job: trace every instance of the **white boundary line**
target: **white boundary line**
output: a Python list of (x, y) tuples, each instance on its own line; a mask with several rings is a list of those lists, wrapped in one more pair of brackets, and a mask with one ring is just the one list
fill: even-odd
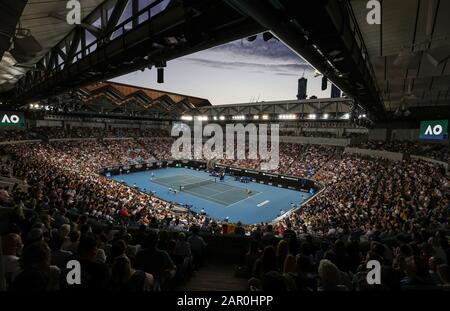
[(183, 190), (183, 192), (191, 195), (198, 198), (212, 202), (220, 204), (226, 206), (226, 202), (216, 199), (212, 198), (208, 196), (204, 196), (197, 193), (191, 193), (193, 192)]
[[(246, 189), (242, 188), (230, 185), (226, 185), (235, 189), (231, 189), (217, 193), (212, 196), (205, 196), (194, 193), (190, 191), (187, 191), (183, 190), (183, 192), (199, 197), (202, 199), (209, 200), (219, 204), (223, 205), (227, 208), (242, 202), (249, 199), (253, 198), (261, 194), (263, 192), (258, 191), (255, 195), (242, 199), (231, 204), (227, 204), (227, 203), (221, 200), (214, 198), (213, 196), (217, 195), (233, 190), (238, 190), (239, 192), (239, 189), (245, 190)], [(208, 186), (210, 185), (205, 185)]]
[(232, 204), (227, 206), (228, 207), (230, 207), (237, 204), (238, 203), (242, 202), (249, 199), (253, 198), (263, 193), (258, 191), (258, 193), (250, 197), (245, 198)]

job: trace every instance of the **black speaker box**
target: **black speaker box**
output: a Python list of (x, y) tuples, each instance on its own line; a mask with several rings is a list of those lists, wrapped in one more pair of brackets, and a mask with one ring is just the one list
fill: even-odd
[(160, 83), (164, 83), (164, 68), (157, 68), (157, 82)]

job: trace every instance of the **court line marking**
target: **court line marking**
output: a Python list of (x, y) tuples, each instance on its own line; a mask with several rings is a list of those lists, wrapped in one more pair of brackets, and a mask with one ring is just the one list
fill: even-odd
[(235, 189), (231, 188), (233, 189), (227, 189), (229, 190), (222, 191), (216, 194), (215, 194), (211, 196), (216, 196), (217, 195), (226, 193), (230, 191), (237, 191), (239, 190)]
[[(190, 179), (195, 180), (199, 182), (205, 180), (196, 177), (192, 177), (183, 175), (174, 175), (172, 176), (159, 178), (151, 180), (149, 181), (163, 186), (171, 188), (177, 188), (180, 186), (184, 186), (191, 183), (187, 181), (192, 180)], [(176, 178), (176, 176), (182, 176), (185, 178)], [(175, 179), (173, 182), (170, 180)]]
[(262, 202), (261, 201), (258, 205), (257, 203), (257, 207), (261, 207), (269, 203), (270, 201), (271, 200), (266, 200)]
[[(183, 190), (183, 192), (207, 201), (212, 202), (210, 201), (217, 203), (221, 205), (227, 206), (229, 205), (227, 202), (217, 199), (209, 197), (211, 196), (206, 196), (199, 193), (189, 191), (190, 189), (188, 190)], [(179, 185), (176, 185), (168, 184), (164, 182), (158, 181), (153, 180), (155, 183), (169, 188), (173, 188)], [(193, 179), (191, 178), (184, 178), (187, 179)], [(198, 178), (194, 177), (192, 178), (196, 179)], [(202, 188), (203, 186), (201, 186), (198, 188)], [(221, 192), (216, 193), (219, 194), (223, 192)], [(174, 176), (170, 176), (167, 178), (172, 177)], [(177, 175), (180, 176), (184, 176), (182, 175)], [(202, 180), (206, 180), (208, 179), (204, 179)], [(205, 186), (209, 186), (207, 185), (206, 185)]]
[[(202, 186), (194, 188), (195, 189), (206, 189), (208, 191), (212, 191), (216, 193), (209, 195), (205, 195), (205, 197), (209, 197), (213, 198), (214, 196), (219, 195), (225, 192), (227, 192), (226, 191), (222, 191), (214, 189), (208, 188), (206, 187), (210, 185), (204, 185), (206, 186)], [(229, 189), (230, 190), (226, 190), (228, 191), (233, 190), (235, 189)], [(189, 190), (194, 190), (192, 189), (187, 189)], [(192, 192), (194, 191), (190, 191)], [(222, 202), (224, 202), (223, 200)]]
[(210, 202), (212, 201), (219, 204), (226, 206), (229, 206), (228, 203), (225, 202), (214, 198), (209, 198), (211, 197), (201, 195), (197, 193), (192, 193), (189, 191), (183, 191), (191, 195), (207, 201), (209, 200)]
[[(227, 207), (231, 206), (243, 201), (261, 194), (261, 192), (258, 192), (254, 195), (250, 197), (247, 197), (232, 203), (231, 204), (229, 203), (213, 197), (201, 194), (202, 193), (194, 192), (190, 191), (191, 189), (187, 190), (183, 190), (183, 192), (187, 193), (193, 196), (198, 197), (207, 201), (209, 200), (210, 201), (223, 205)], [(240, 190), (240, 189), (244, 190), (243, 188), (235, 187), (228, 185), (226, 186), (230, 187), (234, 187), (233, 188), (228, 190)], [(222, 191), (213, 195), (218, 195), (223, 193), (226, 191)], [(197, 188), (193, 189), (203, 188), (210, 185), (205, 185), (205, 186), (201, 186)]]
[[(265, 191), (259, 192), (253, 196), (244, 199), (236, 202), (228, 206), (225, 202), (216, 199), (210, 198), (206, 198), (198, 194), (193, 194), (186, 191), (185, 192), (202, 200), (211, 202), (212, 201), (226, 207), (230, 207), (241, 202), (259, 195), (262, 193), (266, 193)], [(183, 176), (185, 180), (189, 180), (193, 178), (197, 178), (197, 177), (186, 175), (180, 174), (175, 175), (156, 178), (146, 179), (149, 183), (153, 182), (160, 185), (166, 187), (166, 188), (171, 186), (163, 183), (154, 182), (155, 180), (164, 179), (169, 179), (172, 177)], [(311, 196), (308, 194), (300, 191), (300, 195), (303, 202), (299, 205), (302, 206), (311, 200), (326, 189), (328, 187), (323, 187), (325, 188)], [(270, 221), (270, 224), (277, 220), (285, 217), (295, 211), (300, 207), (296, 207), (298, 208), (291, 209), (283, 215), (276, 218)], [(227, 184), (228, 181), (234, 181), (233, 178), (226, 176), (224, 185), (228, 186), (242, 189), (243, 188), (232, 186)], [(123, 182), (113, 177), (111, 178), (107, 178), (119, 183)], [(125, 182), (126, 185), (131, 188), (131, 183)], [(305, 197), (308, 197), (307, 201), (303, 201)], [(285, 190), (294, 191), (296, 190), (286, 189)], [(207, 180), (206, 178), (201, 180)], [(277, 187), (275, 186), (272, 185), (272, 187)], [(139, 190), (142, 192), (142, 189)]]
[(230, 207), (237, 204), (241, 202), (255, 197), (263, 193), (264, 192), (258, 192), (258, 193), (250, 197), (245, 198), (232, 204), (227, 206), (228, 207)]
[(207, 196), (197, 193), (192, 192), (188, 190), (183, 190), (182, 192), (186, 193), (194, 197), (199, 198), (210, 203), (212, 202), (215, 203), (226, 206), (228, 206), (228, 203), (220, 200), (218, 199), (212, 198), (208, 196)]
[(211, 181), (212, 183), (212, 180), (208, 179), (204, 179), (193, 177), (195, 178), (186, 178), (180, 182), (183, 184), (174, 184), (177, 186), (183, 186), (199, 182), (207, 181)]
[[(242, 199), (237, 202), (244, 200), (248, 198), (251, 198), (255, 196), (260, 193), (259, 191), (255, 191), (253, 195), (249, 196), (248, 195)], [(230, 190), (220, 192), (220, 193), (212, 195), (213, 196), (214, 196), (218, 195), (223, 194), (230, 191), (237, 191), (242, 192), (238, 189), (228, 189)], [(245, 189), (241, 189), (244, 191), (241, 191), (245, 193)], [(232, 204), (234, 204), (233, 202)]]
[(173, 180), (171, 179), (177, 180), (181, 179), (182, 180), (196, 179), (197, 180), (206, 180), (204, 179), (199, 177), (183, 175), (179, 174), (180, 175), (174, 175), (165, 177), (155, 178), (152, 180)]
[[(229, 185), (225, 184), (220, 184), (229, 188), (231, 188), (230, 189), (219, 192), (207, 197), (213, 198), (212, 197), (220, 195), (230, 191), (235, 191), (244, 192), (247, 190), (246, 189)], [(253, 195), (245, 197), (244, 198), (232, 203), (226, 206), (229, 206), (241, 201), (245, 200), (245, 199), (254, 197), (259, 194), (262, 192), (260, 192), (255, 190)], [(197, 189), (206, 188), (210, 185), (206, 185), (195, 188)], [(214, 192), (218, 192), (215, 189), (209, 189), (207, 190), (213, 190)], [(216, 182), (215, 184), (211, 184), (212, 187), (212, 185), (217, 186)]]
[[(234, 190), (239, 191), (245, 191), (245, 189), (243, 188), (238, 187), (226, 184), (220, 184), (216, 182), (209, 184), (200, 186), (195, 188), (200, 189), (206, 189), (210, 191), (215, 192), (212, 196)], [(211, 180), (209, 179), (204, 179), (195, 177), (191, 177), (187, 176), (181, 183), (184, 183), (180, 185), (176, 184), (172, 184), (169, 180), (167, 183), (159, 181), (160, 184), (165, 184), (167, 187), (169, 183), (172, 188), (176, 186), (182, 186), (190, 184), (190, 182), (186, 182), (186, 180), (191, 180), (191, 179), (195, 180), (204, 181)], [(219, 187), (221, 186), (226, 187), (227, 190), (216, 189), (209, 186)], [(170, 176), (165, 179), (169, 179), (174, 176)], [(184, 192), (188, 192), (185, 189)], [(182, 175), (177, 175), (180, 176), (184, 176)]]
[(163, 180), (180, 179), (188, 179), (195, 178), (195, 177), (179, 174), (177, 175), (168, 176), (164, 177), (154, 178), (153, 181), (156, 180)]
[[(255, 197), (265, 192), (264, 191), (260, 192), (259, 191), (254, 195), (250, 197), (245, 198), (229, 205), (226, 203), (220, 200), (208, 197), (203, 196), (198, 194), (189, 193), (189, 190), (184, 192), (203, 200), (216, 203), (222, 205), (226, 207), (230, 207), (237, 204), (241, 202)], [(174, 175), (170, 176), (158, 178), (148, 179), (147, 182), (152, 182), (156, 179), (156, 180), (164, 178), (165, 179), (176, 176), (185, 176), (184, 180), (185, 179), (197, 178), (193, 176), (183, 175)], [(292, 209), (287, 212), (281, 216), (278, 217), (269, 222), (272, 223), (277, 220), (285, 217), (293, 212), (299, 207)], [(305, 204), (308, 201), (312, 200), (316, 195), (325, 190), (326, 189), (322, 189), (322, 190), (308, 198), (307, 201), (302, 202), (301, 206)], [(226, 181), (233, 181), (230, 176), (230, 179), (226, 180), (225, 181), (224, 185), (229, 187), (233, 187), (239, 189), (244, 189), (239, 187), (228, 185)], [(155, 182), (155, 183), (166, 187), (170, 187), (169, 185), (161, 183)], [(302, 200), (309, 195), (301, 193)], [(120, 181), (113, 178), (110, 179), (116, 182), (121, 183)], [(127, 186), (130, 187), (132, 186), (126, 182)], [(291, 190), (290, 188), (285, 190)], [(207, 180), (206, 178), (202, 180)], [(217, 219), (219, 218), (213, 217)], [(276, 186), (271, 186), (274, 187)]]
[[(226, 183), (221, 185), (233, 188), (228, 190), (219, 192), (211, 196), (207, 196), (196, 192), (188, 191), (192, 189), (186, 190), (181, 191), (187, 193), (193, 196), (198, 197), (204, 200), (208, 201), (208, 200), (225, 206), (230, 207), (244, 201), (255, 197), (261, 194), (263, 192), (256, 191), (256, 194), (252, 195), (253, 196), (246, 197), (240, 200), (230, 204), (219, 199), (214, 198), (213, 196), (217, 195), (233, 190), (237, 190), (237, 191), (241, 190), (245, 191), (246, 189), (226, 184)], [(201, 179), (198, 181), (205, 181), (209, 179), (203, 179), (199, 177), (184, 175), (179, 175), (175, 175), (166, 177), (166, 179), (170, 179), (170, 177), (183, 176), (183, 180), (190, 179)], [(172, 185), (170, 186), (166, 184), (159, 183), (164, 186), (173, 188), (180, 185)], [(207, 188), (209, 185), (204, 185), (197, 188)], [(212, 189), (207, 189), (210, 190), (216, 191), (218, 190)], [(215, 185), (218, 183), (215, 183), (210, 185)]]
[[(215, 192), (211, 195), (216, 195), (222, 193), (222, 191), (219, 191), (217, 190), (204, 187), (195, 187), (197, 188), (188, 189), (188, 190), (199, 189), (204, 189), (210, 192)], [(182, 190), (182, 191), (186, 191), (186, 190)]]

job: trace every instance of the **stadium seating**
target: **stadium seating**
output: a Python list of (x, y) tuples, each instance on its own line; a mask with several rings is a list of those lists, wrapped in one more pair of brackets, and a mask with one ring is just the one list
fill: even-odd
[[(10, 211), (8, 221), (2, 228), (3, 255), (7, 262), (7, 279), (10, 290), (30, 289), (26, 280), (33, 277), (41, 290), (67, 289), (58, 280), (64, 269), (64, 263), (72, 257), (84, 262), (87, 273), (94, 271), (96, 276), (79, 288), (86, 289), (133, 290), (171, 290), (187, 282), (194, 270), (202, 267), (206, 244), (201, 235), (216, 235), (249, 236), (249, 249), (236, 271), (248, 280), (248, 290), (266, 290), (278, 284), (285, 290), (327, 291), (332, 290), (365, 290), (366, 262), (374, 258), (382, 263), (386, 279), (377, 289), (450, 289), (448, 262), (450, 251), (446, 236), (449, 214), (448, 179), (444, 170), (437, 164), (411, 159), (396, 162), (344, 154), (342, 148), (311, 145), (280, 144), (280, 174), (311, 177), (327, 187), (289, 216), (271, 224), (248, 225), (223, 223), (209, 219), (206, 215), (190, 214), (178, 215), (170, 209), (171, 203), (140, 192), (96, 174), (99, 169), (120, 164), (131, 164), (171, 158), (170, 146), (173, 141), (165, 131), (147, 130), (102, 131), (76, 128), (55, 133), (45, 127), (29, 132), (2, 134), (2, 141), (25, 140), (31, 137), (59, 138), (92, 137), (97, 139), (91, 140), (2, 145), (1, 175), (24, 182), (0, 189), (0, 204)], [(407, 154), (417, 152), (416, 144), (385, 145), (370, 143), (364, 147), (393, 149)], [(260, 169), (260, 160), (240, 160), (224, 159), (223, 164), (256, 169)], [(422, 155), (442, 155), (446, 151), (422, 148)], [(152, 263), (155, 257), (165, 263), (163, 267)], [(17, 253), (23, 242), (24, 246), (20, 263)], [(93, 226), (93, 221), (103, 226)]]

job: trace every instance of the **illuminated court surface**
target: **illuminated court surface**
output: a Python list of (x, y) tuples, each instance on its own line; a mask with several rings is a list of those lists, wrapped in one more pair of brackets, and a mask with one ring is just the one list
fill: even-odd
[[(221, 221), (227, 217), (232, 222), (240, 221), (246, 224), (251, 224), (270, 221), (291, 209), (291, 203), (299, 204), (312, 196), (308, 193), (251, 182), (247, 183), (241, 183), (228, 176), (222, 182), (217, 178), (211, 177), (208, 173), (184, 168), (165, 168), (160, 170), (146, 171), (114, 176), (110, 178), (132, 186), (136, 186), (142, 191), (147, 192), (154, 191), (155, 195), (165, 200), (176, 203), (192, 205), (192, 210), (196, 212), (203, 210), (210, 216)], [(170, 189), (178, 190), (174, 194)]]

